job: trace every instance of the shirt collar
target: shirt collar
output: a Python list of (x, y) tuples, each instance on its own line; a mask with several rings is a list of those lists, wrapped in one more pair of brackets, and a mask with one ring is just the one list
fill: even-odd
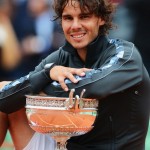
[[(88, 66), (91, 66), (99, 57), (102, 51), (106, 49), (110, 43), (109, 44), (109, 40), (107, 36), (101, 35), (102, 36), (98, 36), (93, 42), (88, 45), (87, 50), (86, 62), (84, 63), (88, 63)], [(65, 51), (67, 51), (72, 54), (76, 54), (76, 50), (70, 43), (66, 41), (65, 45), (61, 48)]]

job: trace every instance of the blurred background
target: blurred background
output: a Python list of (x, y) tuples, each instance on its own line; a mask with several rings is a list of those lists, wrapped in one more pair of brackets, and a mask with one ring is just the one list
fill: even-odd
[(64, 38), (62, 33), (58, 22), (52, 21), (55, 14), (54, 13), (52, 7), (52, 0), (37, 0), (39, 1), (33, 0), (0, 0), (0, 62), (0, 81), (7, 80), (13, 80), (17, 78), (25, 75), (32, 71), (37, 64), (44, 58), (49, 54), (55, 50), (57, 50), (60, 45), (64, 42)]
[[(13, 80), (27, 74), (34, 69), (35, 66), (44, 58), (51, 53), (59, 48), (63, 43), (65, 39), (59, 24), (59, 22), (53, 21), (55, 14), (53, 11), (52, 6), (53, 0), (0, 0), (0, 81), (7, 80)], [(133, 42), (140, 52), (142, 56), (145, 65), (150, 74), (150, 37), (149, 39), (150, 31), (150, 0), (112, 0), (116, 6), (116, 10), (113, 19), (114, 24), (116, 24), (116, 28), (110, 32), (109, 37), (112, 38), (121, 38)], [(13, 144), (10, 136), (8, 132), (4, 143), (0, 149), (3, 150), (13, 150)], [(146, 142), (146, 150), (150, 150), (150, 125), (149, 127), (149, 131), (147, 135)]]

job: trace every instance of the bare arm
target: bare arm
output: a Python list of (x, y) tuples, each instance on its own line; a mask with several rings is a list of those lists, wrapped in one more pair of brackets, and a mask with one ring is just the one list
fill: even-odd
[[(6, 114), (2, 112), (0, 112), (0, 147), (2, 145), (6, 135), (8, 127), (8, 118), (7, 114)], [(4, 82), (0, 82), (0, 88), (4, 87), (5, 85), (9, 83), (9, 81), (2, 81)]]

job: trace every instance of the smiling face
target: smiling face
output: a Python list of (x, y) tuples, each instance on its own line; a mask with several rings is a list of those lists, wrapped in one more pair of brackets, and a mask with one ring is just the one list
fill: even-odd
[(105, 23), (101, 18), (89, 13), (88, 11), (81, 12), (80, 6), (78, 2), (74, 0), (70, 0), (64, 9), (62, 15), (62, 29), (63, 27), (64, 34), (67, 40), (72, 46), (78, 50), (82, 49), (86, 50), (87, 45), (90, 43), (98, 36), (99, 32), (99, 27)]

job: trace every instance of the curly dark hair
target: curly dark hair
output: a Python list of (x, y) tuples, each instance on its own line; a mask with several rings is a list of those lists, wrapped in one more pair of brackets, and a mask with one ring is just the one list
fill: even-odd
[[(109, 30), (113, 28), (112, 19), (112, 15), (114, 11), (114, 7), (112, 3), (113, 2), (111, 2), (107, 0), (71, 0), (72, 1), (76, 1), (80, 4), (80, 8), (82, 12), (84, 12), (88, 10), (90, 12), (88, 13), (95, 14), (97, 16), (102, 18), (105, 22), (105, 24), (104, 25), (100, 27), (100, 34), (103, 35), (107, 34)], [(54, 0), (54, 9), (56, 13), (55, 19), (54, 20), (60, 19), (61, 21), (63, 11), (65, 7), (70, 0), (58, 0)], [(72, 4), (73, 6), (73, 3)]]

